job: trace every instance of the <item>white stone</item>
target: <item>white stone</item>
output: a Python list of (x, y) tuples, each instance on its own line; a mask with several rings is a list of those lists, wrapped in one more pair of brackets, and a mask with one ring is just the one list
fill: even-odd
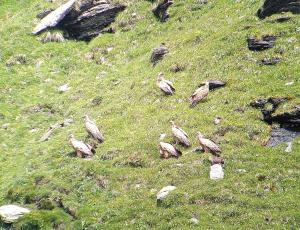
[(216, 117), (214, 120), (214, 124), (217, 125), (219, 125), (220, 124), (222, 119), (220, 117)]
[(16, 221), (25, 214), (30, 212), (30, 210), (16, 205), (5, 205), (0, 207), (0, 218), (3, 222), (8, 223), (12, 223)]
[(222, 166), (219, 164), (215, 164), (211, 166), (210, 173), (210, 179), (214, 180), (223, 179), (224, 177), (224, 172)]
[(162, 134), (160, 134), (159, 140), (164, 140), (166, 136), (166, 134), (164, 133)]
[(287, 145), (287, 149), (286, 147), (285, 152), (289, 153), (292, 152), (292, 142), (288, 142)]
[(294, 84), (294, 81), (290, 82), (288, 82), (284, 85), (289, 86), (290, 86)]
[(62, 92), (66, 92), (66, 91), (70, 90), (70, 88), (68, 84), (65, 84), (61, 86), (58, 88), (58, 91), (62, 93)]
[(198, 224), (199, 222), (200, 221), (196, 218), (194, 217), (190, 219), (191, 222), (195, 224)]
[(161, 200), (165, 199), (170, 192), (176, 189), (176, 186), (167, 186), (163, 188), (157, 193), (157, 200)]

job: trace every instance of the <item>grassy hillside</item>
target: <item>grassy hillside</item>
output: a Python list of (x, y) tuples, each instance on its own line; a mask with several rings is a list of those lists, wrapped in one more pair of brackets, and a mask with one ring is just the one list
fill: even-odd
[[(13, 226), (17, 229), (296, 229), (300, 226), (299, 203), (299, 182), (300, 138), (295, 140), (292, 153), (284, 153), (285, 144), (272, 148), (261, 145), (268, 139), (270, 127), (260, 120), (260, 112), (248, 106), (252, 100), (273, 96), (292, 97), (291, 101), (279, 108), (281, 112), (299, 104), (300, 44), (300, 15), (291, 15), (292, 19), (284, 23), (274, 23), (275, 15), (262, 21), (254, 15), (263, 2), (257, 0), (210, 0), (208, 4), (202, 5), (195, 0), (177, 0), (170, 8), (170, 20), (162, 24), (151, 14), (152, 2), (143, 0), (119, 1), (127, 4), (127, 9), (119, 15), (113, 26), (117, 29), (115, 34), (104, 34), (88, 43), (69, 40), (62, 43), (42, 43), (30, 33), (39, 20), (34, 16), (45, 8), (54, 8), (61, 3), (36, 0), (1, 0), (0, 7), (0, 141), (0, 205), (12, 203), (27, 207), (34, 211)], [(86, 135), (82, 118), (84, 114), (89, 114), (99, 125), (107, 140), (98, 147), (93, 159), (88, 161), (74, 157), (68, 141), (69, 133), (80, 139), (84, 139)], [(207, 154), (192, 152), (198, 146), (196, 131), (200, 131), (220, 144), (226, 161), (225, 178), (220, 181), (209, 180), (210, 165)], [(158, 146), (160, 134), (167, 133), (166, 142), (173, 142), (169, 120), (173, 120), (190, 134), (193, 147), (188, 149), (181, 148), (183, 155), (180, 159), (162, 160), (159, 156)], [(191, 109), (187, 99), (200, 83), (210, 79), (218, 79), (228, 82), (226, 87), (210, 93), (207, 100)], [(267, 34), (279, 35), (275, 48), (258, 53), (247, 50), (246, 39), (250, 35), (261, 36)], [(158, 72), (164, 72), (167, 79), (173, 81), (177, 90), (174, 96), (165, 98), (155, 84)], [(38, 141), (50, 126), (67, 118), (75, 119), (72, 125), (56, 131), (49, 141), (43, 142)], [(164, 42), (171, 52), (154, 68), (150, 62), (151, 51)], [(156, 194), (161, 188), (171, 184), (178, 186), (161, 206), (156, 205)], [(265, 57), (280, 57), (283, 61), (275, 66), (261, 66), (255, 62)], [(7, 62), (19, 55), (25, 55), (26, 63), (7, 67)], [(67, 83), (71, 86), (70, 91), (60, 94), (56, 88)], [(169, 69), (175, 64), (185, 67), (183, 71), (174, 73)], [(217, 126), (212, 122), (217, 115), (223, 118), (221, 125)], [(191, 222), (192, 216), (200, 219), (198, 224)], [(288, 86), (284, 84), (292, 81), (294, 85)], [(97, 64), (103, 57), (105, 63)], [(4, 224), (0, 229), (7, 229)], [(94, 52), (94, 60), (90, 58)]]

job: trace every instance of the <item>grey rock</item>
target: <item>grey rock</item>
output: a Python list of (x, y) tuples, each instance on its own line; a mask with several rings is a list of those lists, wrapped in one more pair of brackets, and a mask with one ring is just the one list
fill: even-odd
[(166, 22), (167, 21), (169, 17), (169, 13), (167, 11), (169, 7), (173, 4), (173, 0), (161, 0), (154, 8), (152, 11), (155, 16), (162, 22)]
[(61, 22), (59, 25), (62, 28), (67, 31), (70, 37), (79, 40), (83, 40), (88, 41), (97, 36), (102, 32), (113, 33), (114, 31), (112, 28), (108, 29), (107, 28), (111, 23), (115, 21), (117, 14), (124, 10), (125, 10), (126, 6), (122, 4), (112, 4), (107, 1), (99, 1), (88, 0), (84, 1), (77, 2), (76, 9), (74, 6), (72, 9)]

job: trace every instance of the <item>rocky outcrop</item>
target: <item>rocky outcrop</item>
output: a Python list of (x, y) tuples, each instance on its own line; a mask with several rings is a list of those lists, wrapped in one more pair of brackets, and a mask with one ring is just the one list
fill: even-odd
[(167, 11), (169, 7), (173, 4), (173, 1), (171, 0), (162, 0), (154, 7), (152, 11), (155, 16), (162, 22), (166, 22), (167, 21), (169, 17), (169, 13)]
[(113, 5), (106, 1), (95, 1), (90, 0), (86, 1), (81, 1), (77, 2), (76, 6), (70, 12), (60, 23), (60, 27), (67, 31), (71, 37), (80, 40), (90, 40), (95, 37), (99, 35), (105, 28), (115, 21), (115, 18), (119, 12), (123, 11), (126, 8), (125, 5), (119, 4)]
[(261, 110), (263, 116), (263, 120), (270, 125), (277, 124), (277, 126), (274, 126), (272, 129), (269, 140), (266, 143), (267, 146), (275, 146), (284, 142), (291, 143), (296, 136), (300, 135), (300, 106), (296, 106), (293, 110), (287, 111), (283, 113), (275, 114), (276, 111), (280, 104), (289, 100), (288, 98), (271, 98), (265, 99), (259, 99), (250, 103), (250, 106)]
[(70, 0), (49, 14), (41, 20), (40, 24), (35, 27), (33, 34), (38, 34), (45, 30), (49, 28), (60, 28), (68, 32), (69, 37), (79, 40), (84, 40), (88, 41), (97, 36), (102, 32), (107, 30), (106, 28), (114, 21), (117, 14), (125, 9), (125, 5), (119, 4), (112, 4), (105, 0), (98, 1), (88, 0)]
[(259, 18), (263, 19), (273, 14), (278, 13), (285, 12), (300, 13), (300, 0), (265, 0), (265, 1), (261, 9), (258, 10), (257, 15)]

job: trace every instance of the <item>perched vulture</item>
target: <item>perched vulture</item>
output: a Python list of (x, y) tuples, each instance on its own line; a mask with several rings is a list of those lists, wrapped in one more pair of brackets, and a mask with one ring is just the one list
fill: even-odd
[(94, 121), (93, 121), (86, 115), (84, 116), (85, 120), (85, 124), (86, 130), (89, 134), (92, 137), (100, 143), (102, 143), (104, 140), (103, 134), (102, 134), (97, 126)]
[(190, 100), (192, 107), (194, 107), (202, 100), (208, 95), (209, 91), (209, 82), (205, 82), (205, 85), (204, 85), (199, 88), (191, 95)]
[(70, 135), (69, 139), (70, 143), (76, 152), (78, 157), (83, 158), (91, 158), (93, 156), (92, 147), (90, 145), (86, 144), (83, 142), (75, 139), (74, 136), (75, 135)]
[(175, 93), (175, 89), (172, 82), (164, 79), (164, 77), (163, 73), (159, 73), (157, 80), (157, 84), (160, 89), (167, 95), (171, 95)]
[(209, 159), (211, 163), (211, 165), (218, 164), (224, 165), (225, 163), (224, 159), (222, 157), (216, 156), (212, 156), (214, 157), (210, 157)]
[(160, 142), (159, 145), (160, 147), (160, 151), (161, 157), (167, 159), (171, 157), (175, 157), (177, 158), (182, 155), (181, 151), (180, 151), (177, 149), (172, 145), (168, 143), (162, 142)]
[(172, 128), (172, 132), (176, 140), (176, 142), (178, 142), (182, 144), (187, 147), (189, 147), (191, 145), (189, 139), (187, 138), (189, 138), (186, 132), (179, 127), (172, 121), (171, 120)]
[(199, 131), (198, 133), (198, 138), (200, 145), (203, 149), (205, 153), (211, 152), (212, 153), (216, 155), (220, 155), (218, 154), (221, 153), (221, 150), (218, 145), (214, 143), (214, 142), (210, 140), (205, 138)]

